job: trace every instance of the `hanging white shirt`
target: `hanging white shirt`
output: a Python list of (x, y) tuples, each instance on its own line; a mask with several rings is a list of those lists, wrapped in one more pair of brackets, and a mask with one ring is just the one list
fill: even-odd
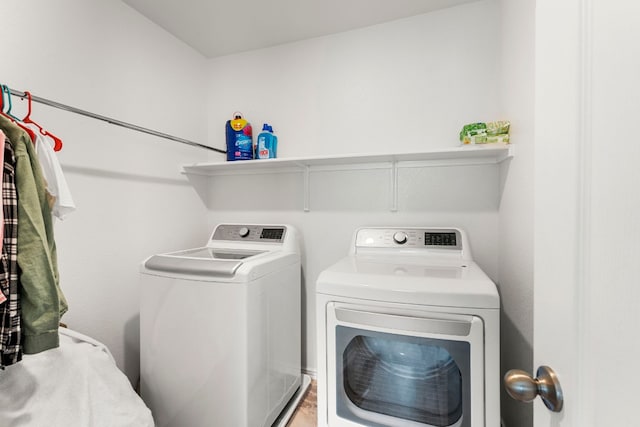
[(42, 169), (43, 175), (46, 181), (46, 189), (53, 201), (51, 208), (53, 215), (62, 220), (70, 213), (74, 211), (76, 207), (58, 159), (52, 146), (50, 139), (43, 135), (36, 125), (30, 124), (24, 124), (34, 131), (36, 135), (35, 147), (37, 156)]

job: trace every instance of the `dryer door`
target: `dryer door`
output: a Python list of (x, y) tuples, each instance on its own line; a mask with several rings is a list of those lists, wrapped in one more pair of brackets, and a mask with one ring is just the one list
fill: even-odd
[(479, 317), (425, 312), (418, 313), (396, 313), (392, 314), (370, 311), (374, 308), (348, 306), (331, 302), (327, 308), (328, 346), (328, 403), (330, 426), (430, 426), (434, 427), (484, 425), (484, 379), (483, 322)]

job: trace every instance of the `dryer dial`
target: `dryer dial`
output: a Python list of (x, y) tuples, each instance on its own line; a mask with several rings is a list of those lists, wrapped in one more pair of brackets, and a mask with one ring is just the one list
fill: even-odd
[(404, 244), (407, 242), (408, 238), (406, 233), (401, 231), (399, 232), (394, 233), (393, 238), (394, 241), (398, 244)]
[(240, 236), (243, 237), (243, 238), (248, 236), (250, 231), (247, 227), (243, 227), (238, 230)]

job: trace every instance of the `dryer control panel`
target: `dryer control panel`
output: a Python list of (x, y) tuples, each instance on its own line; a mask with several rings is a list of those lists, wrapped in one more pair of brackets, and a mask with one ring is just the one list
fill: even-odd
[(267, 242), (274, 243), (283, 243), (286, 232), (286, 226), (280, 226), (255, 225), (231, 224), (220, 224), (215, 230), (211, 238), (212, 241), (222, 240), (227, 241), (250, 242), (258, 242), (263, 243)]
[(355, 245), (359, 248), (399, 248), (404, 247), (414, 249), (419, 249), (423, 248), (432, 249), (454, 250), (461, 251), (463, 248), (463, 242), (461, 230), (450, 228), (364, 228), (357, 231)]

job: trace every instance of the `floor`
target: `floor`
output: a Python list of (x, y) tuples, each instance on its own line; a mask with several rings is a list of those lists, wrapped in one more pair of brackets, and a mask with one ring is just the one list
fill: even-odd
[(303, 399), (294, 413), (291, 419), (287, 425), (287, 427), (317, 427), (317, 420), (316, 416), (317, 412), (317, 385), (315, 380), (312, 380), (310, 385)]

